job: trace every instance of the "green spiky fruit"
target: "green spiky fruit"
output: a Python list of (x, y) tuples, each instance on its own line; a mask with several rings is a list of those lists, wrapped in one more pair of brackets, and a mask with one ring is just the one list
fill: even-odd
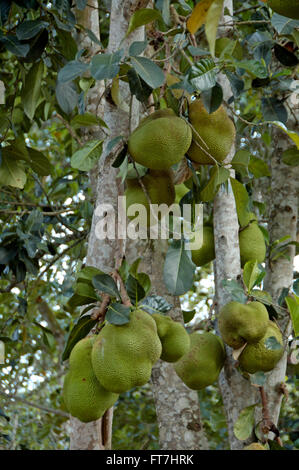
[(70, 355), (69, 364), (70, 368), (64, 379), (63, 394), (63, 400), (66, 407), (70, 414), (83, 422), (88, 422), (100, 419), (104, 412), (108, 409), (117, 401), (118, 394), (109, 392), (103, 388), (96, 378), (92, 367), (91, 358), (92, 347), (94, 343), (95, 337), (88, 337), (79, 341), (74, 347)]
[(185, 195), (189, 192), (189, 188), (186, 187), (184, 183), (180, 183), (182, 184), (175, 185), (175, 203), (178, 204)]
[(199, 390), (204, 388), (214, 383), (218, 378), (220, 372), (224, 364), (225, 358), (225, 351), (222, 339), (210, 332), (201, 333), (195, 332), (190, 335), (190, 349), (179, 361), (174, 364), (174, 368), (177, 374), (181, 379), (190, 389)]
[[(172, 171), (170, 170), (166, 171), (150, 170), (141, 180), (147, 192), (152, 204), (165, 204), (169, 206), (175, 202), (175, 191), (173, 182)], [(154, 226), (157, 222), (151, 213), (149, 201), (138, 179), (129, 179), (127, 182), (127, 188), (125, 192), (126, 200), (126, 205), (127, 211), (132, 204), (140, 204), (145, 207), (147, 215), (147, 226), (151, 226), (150, 221)], [(134, 219), (135, 215), (128, 217)]]
[(92, 361), (93, 369), (97, 378), (105, 389), (115, 393), (121, 393), (129, 390), (134, 387), (144, 385), (150, 378), (152, 366), (160, 357), (162, 350), (161, 342), (158, 336), (156, 324), (150, 314), (139, 309), (130, 313), (130, 322), (122, 325), (106, 324), (97, 337), (92, 350)]
[(178, 322), (174, 321), (169, 317), (159, 314), (153, 314), (152, 316), (156, 323), (158, 335), (162, 344), (162, 348), (161, 359), (167, 362), (175, 362), (179, 360), (189, 349), (190, 345), (190, 339), (189, 335), (185, 329), (183, 325)]
[[(266, 332), (262, 339), (255, 343), (251, 344), (247, 344), (238, 359), (241, 369), (251, 374), (260, 371), (267, 372), (272, 370), (283, 355), (283, 340), (281, 332), (275, 323), (269, 320)], [(281, 346), (280, 348), (271, 349), (267, 346), (266, 341), (273, 336)]]
[(262, 339), (266, 332), (268, 327), (269, 317), (266, 307), (261, 302), (253, 302), (246, 304), (244, 304), (234, 301), (228, 303), (220, 310), (218, 318), (218, 327), (223, 341), (234, 349), (238, 349), (246, 343), (254, 343)]
[(203, 226), (203, 243), (201, 247), (197, 249), (193, 248), (191, 253), (193, 262), (198, 266), (202, 266), (214, 260), (215, 256), (214, 240), (213, 229), (211, 226)]
[[(214, 112), (209, 114), (205, 108), (201, 100), (195, 100), (190, 104), (189, 111), (189, 118), (190, 122), (194, 128), (193, 133), (193, 141), (187, 153), (191, 160), (198, 163), (214, 165), (216, 161), (221, 162), (226, 158), (230, 151), (235, 139), (235, 127), (232, 121), (228, 116), (223, 106), (221, 106)], [(195, 132), (195, 131), (199, 134), (199, 138)], [(208, 154), (212, 155), (213, 159)]]
[(280, 15), (290, 18), (295, 19), (299, 19), (299, 0), (268, 0), (267, 3), (268, 5), (272, 10)]
[(162, 170), (168, 169), (173, 165), (179, 162), (187, 151), (190, 146), (192, 138), (192, 133), (189, 125), (183, 119), (176, 116), (173, 110), (168, 108), (157, 111), (144, 119), (137, 128), (131, 135), (128, 142), (128, 149), (133, 159), (137, 162), (151, 169)]
[[(245, 228), (239, 232), (239, 242), (240, 250), (241, 266), (243, 267), (248, 261), (252, 261), (256, 260), (258, 263), (262, 263), (265, 259), (266, 253), (266, 247), (264, 238), (263, 234), (258, 225), (256, 220), (252, 220), (248, 227)], [(251, 217), (255, 217), (253, 213)]]
[(264, 446), (259, 443), (251, 443), (251, 444), (243, 448), (243, 450), (266, 450)]

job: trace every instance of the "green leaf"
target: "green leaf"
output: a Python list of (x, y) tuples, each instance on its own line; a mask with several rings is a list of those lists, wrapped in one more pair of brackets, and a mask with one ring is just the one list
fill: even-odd
[(196, 313), (196, 310), (194, 309), (190, 311), (184, 311), (184, 310), (182, 311), (184, 320), (184, 323), (189, 323), (194, 317)]
[(131, 16), (128, 28), (126, 35), (127, 36), (136, 29), (149, 23), (156, 20), (163, 20), (159, 11), (152, 9), (142, 8), (140, 9), (139, 9)]
[(249, 171), (257, 178), (268, 176), (271, 176), (271, 174), (268, 166), (266, 162), (265, 162), (261, 159), (251, 155), (250, 160), (248, 167)]
[(129, 56), (136, 56), (140, 55), (144, 51), (148, 44), (148, 42), (146, 41), (136, 41), (132, 43), (129, 49)]
[(31, 20), (23, 21), (25, 22), (19, 24), (16, 29), (16, 34), (17, 38), (21, 41), (33, 38), (35, 36), (42, 30), (48, 27), (49, 23), (40, 19), (35, 19), (37, 20)]
[(228, 180), (230, 174), (229, 170), (223, 167), (221, 167), (215, 166), (211, 171), (211, 175), (210, 179), (207, 184), (200, 193), (200, 197), (201, 201), (205, 202), (212, 201), (217, 193), (219, 186), (224, 183)]
[(70, 122), (71, 126), (75, 129), (77, 129), (81, 127), (87, 127), (100, 125), (100, 126), (108, 128), (107, 124), (101, 119), (93, 114), (86, 112), (88, 113), (80, 114), (76, 115)]
[(230, 180), (235, 199), (237, 215), (238, 215), (239, 222), (241, 226), (246, 226), (248, 223), (248, 212), (249, 198), (248, 194), (244, 185), (235, 179), (234, 178), (230, 178)]
[(73, 80), (78, 77), (80, 76), (89, 69), (89, 64), (84, 63), (76, 60), (71, 60), (73, 61), (68, 62), (65, 66), (60, 69), (57, 77), (59, 82), (64, 83)]
[(130, 68), (127, 73), (129, 84), (131, 94), (135, 95), (137, 99), (141, 102), (145, 102), (148, 98), (152, 92), (152, 88), (138, 75), (135, 69), (131, 68)]
[(95, 289), (99, 290), (100, 292), (104, 292), (108, 294), (112, 297), (117, 297), (115, 298), (120, 299), (120, 294), (118, 290), (117, 286), (113, 278), (110, 276), (106, 274), (96, 274), (92, 279), (92, 285), (93, 285)]
[(205, 107), (209, 114), (210, 114), (216, 111), (220, 106), (222, 102), (223, 98), (223, 91), (221, 86), (217, 82), (214, 87), (201, 93), (201, 98)]
[(266, 98), (262, 98), (262, 111), (263, 117), (265, 121), (278, 121), (284, 124), (287, 122), (288, 118), (288, 113), (284, 105), (281, 101), (274, 97), (268, 97)]
[(131, 57), (131, 63), (138, 75), (153, 89), (155, 89), (163, 85), (165, 81), (165, 77), (162, 69), (158, 66), (151, 60), (144, 57), (138, 57)]
[(299, 151), (297, 147), (296, 146), (292, 146), (292, 147), (283, 152), (282, 156), (282, 160), (284, 164), (291, 166), (298, 166), (299, 164)]
[(9, 159), (6, 155), (2, 155), (2, 162), (0, 168), (0, 185), (10, 186), (22, 189), (26, 182), (26, 175), (21, 162)]
[(285, 300), (287, 304), (289, 312), (290, 312), (292, 323), (295, 336), (299, 336), (299, 299), (297, 296), (294, 298), (290, 297), (286, 297)]
[(170, 310), (174, 306), (169, 303), (162, 297), (157, 295), (151, 295), (142, 300), (141, 304), (139, 304), (139, 307), (147, 312), (151, 314), (155, 313), (159, 313), (163, 312), (164, 313)]
[(242, 441), (248, 439), (252, 433), (253, 430), (255, 425), (255, 419), (254, 417), (256, 404), (255, 404), (242, 409), (241, 411), (238, 417), (238, 418), (234, 424), (234, 433), (237, 438), (238, 439)]
[(58, 103), (61, 108), (66, 114), (70, 114), (78, 104), (78, 95), (77, 93), (75, 84), (70, 81), (65, 83), (57, 82), (56, 88), (55, 93), (56, 91), (56, 96)]
[(87, 336), (90, 331), (97, 322), (97, 320), (92, 319), (89, 314), (84, 316), (80, 317), (77, 322), (74, 326), (69, 334), (66, 344), (65, 348), (62, 355), (62, 362), (68, 359), (72, 350), (76, 343)]
[(217, 32), (219, 21), (221, 17), (223, 9), (224, 0), (214, 0), (208, 11), (206, 18), (205, 25), (205, 32), (206, 36), (209, 46), (210, 53), (215, 57), (215, 45)]
[(268, 337), (264, 342), (266, 349), (273, 350), (278, 350), (282, 349), (282, 346), (277, 340), (274, 336), (270, 336), (272, 337)]
[(115, 77), (119, 73), (120, 62), (122, 58), (124, 53), (124, 49), (120, 49), (114, 53), (108, 54), (99, 54), (93, 57), (91, 61), (91, 74), (96, 80), (111, 79)]
[(41, 90), (41, 84), (43, 76), (44, 68), (43, 60), (39, 62), (32, 66), (25, 78), (25, 83), (22, 89), (21, 93), (21, 97), (25, 113), (31, 121), (33, 119), (36, 109), (39, 103), (40, 94)]
[(299, 296), (299, 278), (295, 280), (293, 284), (293, 290), (296, 295)]
[(230, 294), (232, 300), (245, 304), (247, 300), (247, 296), (245, 294), (242, 286), (235, 280), (230, 280), (226, 279), (221, 282), (222, 287)]
[(144, 289), (138, 279), (137, 279), (130, 274), (127, 279), (125, 284), (128, 295), (131, 301), (134, 305), (137, 305), (139, 301), (143, 299), (146, 295), (146, 293)]
[(122, 325), (130, 322), (130, 314), (131, 310), (130, 307), (128, 307), (119, 303), (111, 303), (107, 311), (105, 318), (109, 323), (116, 325)]
[(261, 271), (260, 270), (257, 261), (249, 261), (245, 264), (243, 272), (243, 281), (247, 288), (249, 293), (256, 283), (256, 282), (259, 277)]
[(248, 166), (250, 158), (250, 152), (247, 150), (242, 150), (242, 149), (237, 151), (233, 158), (231, 162), (232, 168), (237, 172), (243, 177), (247, 177), (248, 175)]
[(243, 69), (249, 73), (249, 74), (259, 78), (266, 78), (268, 75), (268, 71), (264, 64), (261, 61), (257, 60), (248, 60), (246, 61), (234, 61), (234, 66)]
[(92, 281), (93, 277), (99, 274), (103, 274), (103, 272), (96, 268), (92, 266), (85, 266), (78, 274), (77, 279), (77, 283), (82, 282), (82, 283), (86, 283), (92, 285)]
[(25, 57), (29, 51), (31, 49), (30, 48), (29, 44), (23, 44), (19, 42), (15, 35), (7, 35), (5, 36), (0, 36), (0, 43), (3, 43), (7, 49), (7, 50), (18, 57)]
[(75, 287), (75, 292), (72, 296), (68, 301), (66, 307), (72, 311), (77, 307), (79, 306), (88, 304), (93, 303), (100, 300), (100, 299), (97, 295), (94, 289), (91, 285), (84, 282), (78, 282)]
[(196, 64), (192, 65), (188, 73), (188, 79), (190, 83), (194, 88), (195, 90), (203, 92), (203, 91), (208, 90), (216, 85), (216, 67), (214, 61), (210, 58), (204, 58), (199, 60)]
[(190, 251), (185, 249), (184, 241), (180, 240), (174, 240), (168, 249), (165, 260), (163, 274), (164, 282), (169, 293), (176, 295), (182, 295), (192, 288), (195, 270), (195, 266), (192, 260)]
[(78, 170), (83, 171), (88, 171), (93, 168), (100, 157), (102, 152), (103, 141), (94, 140), (90, 141), (81, 148), (75, 152), (71, 158), (71, 164), (72, 168), (80, 169)]
[(46, 176), (50, 174), (51, 174), (52, 169), (52, 165), (50, 163), (48, 159), (43, 153), (32, 148), (27, 147), (28, 152), (30, 159), (31, 168), (39, 175), (42, 176)]

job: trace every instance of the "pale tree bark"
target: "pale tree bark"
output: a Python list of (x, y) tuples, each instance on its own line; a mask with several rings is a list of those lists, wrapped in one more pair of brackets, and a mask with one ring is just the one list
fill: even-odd
[[(103, 104), (99, 108), (99, 100), (103, 93), (103, 86), (101, 83), (99, 87), (95, 86), (88, 98), (88, 111), (95, 113), (99, 112), (109, 128), (109, 137), (112, 138), (119, 135), (128, 136), (130, 132), (130, 124), (135, 127), (138, 121), (139, 111), (139, 106), (135, 99), (132, 100), (131, 110), (124, 111), (116, 107), (111, 100), (103, 100)], [(109, 409), (101, 420), (85, 424), (75, 418), (71, 418), (70, 449), (105, 450), (111, 448), (112, 422), (113, 409)], [(140, 1), (118, 0), (112, 0), (111, 7), (109, 43), (107, 52), (113, 52), (119, 49), (120, 43), (126, 54), (131, 43), (135, 41), (140, 41), (144, 39), (144, 29), (140, 28), (133, 32), (127, 39), (123, 40), (127, 30), (130, 17), (136, 8), (140, 8)], [(123, 194), (123, 188), (117, 175), (119, 170), (111, 167), (115, 154), (111, 153), (100, 160), (98, 167), (91, 172), (91, 184), (96, 190), (96, 207), (100, 204), (108, 204), (112, 205), (117, 215), (117, 209), (118, 195)], [(95, 231), (98, 216), (94, 213), (89, 239), (86, 265), (93, 266), (108, 273), (115, 269), (115, 263), (121, 259), (123, 252), (122, 241), (105, 239), (101, 240), (97, 239)], [(88, 1), (89, 6), (85, 8), (84, 13), (80, 18), (82, 24), (99, 37), (98, 10), (97, 12), (98, 1)], [(128, 104), (131, 100), (128, 85), (120, 82), (119, 91), (122, 101)], [(102, 138), (101, 133), (98, 129), (93, 129), (89, 132), (88, 139)], [(147, 6), (145, 1), (142, 6)]]
[[(298, 168), (285, 165), (282, 161), (282, 153), (294, 144), (287, 135), (279, 129), (273, 127), (272, 134), (272, 143), (273, 151), (271, 159), (271, 174), (270, 193), (268, 199), (268, 229), (270, 237), (270, 244), (285, 236), (291, 237), (284, 242), (296, 241), (298, 214), (299, 180)], [(267, 396), (271, 421), (277, 426), (283, 396), (281, 384), (285, 381), (287, 358), (287, 346), (292, 327), (289, 314), (285, 313), (278, 318), (278, 323), (284, 336), (285, 352), (282, 358), (270, 374), (265, 388)], [(268, 254), (266, 269), (265, 288), (270, 294), (276, 304), (284, 287), (290, 289), (292, 285), (294, 264), (295, 246), (289, 245), (284, 256), (272, 261)], [(287, 123), (287, 128), (294, 131), (298, 127), (299, 109), (298, 94), (293, 93), (288, 101), (289, 108), (292, 112)]]
[[(214, 263), (216, 314), (217, 315), (222, 307), (231, 300), (230, 296), (226, 290), (222, 287), (222, 281), (226, 279), (238, 279), (241, 275), (240, 255), (239, 248), (238, 233), (239, 227), (234, 196), (230, 183), (227, 190), (221, 187), (214, 200), (213, 218), (216, 259)], [(226, 346), (227, 357), (224, 367), (219, 376), (219, 385), (222, 397), (227, 420), (227, 424), (230, 446), (232, 450), (242, 449), (247, 442), (239, 441), (234, 434), (233, 429), (234, 424), (238, 417), (241, 410), (246, 407), (256, 403), (257, 399), (256, 392), (249, 381), (245, 380), (237, 370), (235, 366), (235, 361), (232, 356), (232, 349)], [(232, 94), (227, 78), (220, 75), (218, 80), (222, 86), (224, 95), (224, 100), (227, 100)], [(224, 5), (232, 14), (233, 11), (232, 0), (225, 0)], [(230, 28), (221, 29), (221, 36), (228, 36), (230, 32)], [(233, 147), (225, 162), (229, 162), (233, 157), (235, 148)], [(224, 16), (223, 24), (230, 19)], [(231, 176), (234, 177), (234, 173), (231, 169)]]

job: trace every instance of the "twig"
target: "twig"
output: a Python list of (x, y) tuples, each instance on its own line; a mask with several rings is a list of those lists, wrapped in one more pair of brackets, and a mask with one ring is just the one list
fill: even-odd
[(58, 113), (55, 114), (55, 115), (58, 119), (62, 121), (62, 122), (68, 130), (71, 135), (78, 143), (81, 147), (84, 145), (83, 143), (77, 134), (72, 128), (68, 122)]
[(69, 417), (69, 414), (61, 410), (57, 410), (41, 405), (32, 402), (24, 399), (23, 398), (12, 395), (10, 395), (0, 391), (0, 395), (10, 400), (13, 400), (21, 402), (29, 406), (39, 409), (48, 413), (51, 413), (66, 417)]

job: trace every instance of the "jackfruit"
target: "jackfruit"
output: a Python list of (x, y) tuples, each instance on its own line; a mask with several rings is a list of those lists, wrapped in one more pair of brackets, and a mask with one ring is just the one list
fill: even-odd
[[(268, 372), (272, 370), (281, 358), (284, 352), (283, 345), (283, 339), (280, 330), (275, 323), (269, 320), (267, 329), (265, 334), (258, 342), (251, 344), (247, 344), (238, 359), (241, 369), (251, 374), (253, 374), (258, 371)], [(271, 349), (267, 348), (266, 343), (267, 339), (273, 336), (282, 347), (278, 349)]]
[(299, 19), (299, 1), (297, 0), (268, 0), (267, 4), (272, 10), (280, 15), (290, 18), (295, 19)]
[(266, 450), (264, 446), (259, 443), (251, 443), (251, 444), (243, 448), (243, 450)]
[[(159, 205), (163, 203), (169, 206), (175, 202), (175, 190), (171, 171), (163, 171), (151, 170), (141, 179), (147, 192), (152, 204), (157, 204)], [(125, 193), (127, 210), (133, 204), (137, 203), (142, 205), (146, 208), (147, 214), (147, 226), (150, 226), (150, 216), (151, 212), (150, 208), (150, 204), (144, 191), (138, 179), (126, 179), (127, 187)], [(152, 223), (154, 226), (157, 222), (152, 214)], [(136, 216), (128, 216), (133, 220)]]
[(161, 343), (157, 333), (157, 328), (154, 320), (151, 315), (138, 308), (130, 314), (130, 322), (122, 325), (106, 324), (96, 338), (92, 351), (92, 364), (94, 372), (98, 380), (105, 389), (115, 393), (121, 393), (129, 390), (134, 387), (144, 385), (150, 378), (152, 367), (159, 358), (162, 351)]
[(175, 185), (175, 203), (178, 204), (185, 195), (186, 194), (190, 191), (189, 190), (185, 185), (184, 183), (180, 183), (182, 184)]
[(234, 349), (239, 349), (246, 343), (255, 343), (263, 338), (268, 328), (269, 316), (266, 308), (262, 303), (255, 301), (248, 304), (244, 304), (234, 301), (228, 303), (220, 310), (218, 318), (218, 327), (223, 341)]
[(203, 226), (203, 243), (201, 247), (197, 249), (192, 249), (191, 256), (192, 254), (192, 260), (196, 266), (202, 266), (214, 260), (215, 256), (214, 240), (213, 229), (211, 226)]
[(172, 109), (167, 108), (155, 112), (144, 119), (130, 136), (128, 142), (128, 149), (133, 159), (137, 162), (151, 169), (160, 170), (164, 170), (168, 169), (173, 165), (179, 162), (187, 151), (190, 146), (192, 138), (192, 134), (190, 126), (181, 118), (177, 116)]
[(81, 340), (76, 344), (71, 352), (69, 362), (70, 368), (64, 379), (63, 394), (63, 401), (69, 413), (83, 422), (88, 422), (100, 419), (104, 412), (108, 409), (115, 403), (118, 398), (118, 394), (112, 393), (104, 389), (95, 376), (91, 362), (91, 356), (92, 348), (94, 343), (95, 337), (88, 337)]
[(190, 339), (189, 335), (182, 324), (173, 320), (169, 317), (159, 314), (153, 314), (152, 316), (156, 323), (157, 327), (157, 332), (161, 342), (162, 346), (161, 360), (168, 362), (175, 362), (179, 360), (189, 349), (190, 345)]
[[(195, 100), (190, 104), (189, 111), (189, 120), (195, 130), (192, 129), (193, 137), (192, 143), (187, 153), (191, 160), (203, 164), (215, 165), (215, 161), (221, 162), (226, 158), (230, 151), (235, 139), (235, 127), (233, 122), (228, 116), (223, 106), (221, 106), (214, 112), (210, 114), (206, 110), (202, 101), (200, 100)], [(214, 160), (208, 155), (211, 154)], [(196, 131), (200, 137), (194, 132)]]
[(199, 390), (204, 388), (214, 383), (218, 378), (220, 372), (224, 364), (225, 358), (225, 349), (221, 338), (212, 333), (208, 332), (201, 333), (195, 332), (190, 335), (190, 349), (179, 361), (174, 364), (174, 368), (177, 374), (181, 379), (190, 389)]
[[(258, 263), (262, 263), (265, 259), (266, 253), (266, 247), (264, 238), (263, 234), (258, 225), (256, 220), (253, 220), (249, 225), (249, 226), (239, 232), (239, 241), (241, 264), (242, 268), (248, 261), (257, 260)], [(253, 213), (251, 217), (256, 217)]]

